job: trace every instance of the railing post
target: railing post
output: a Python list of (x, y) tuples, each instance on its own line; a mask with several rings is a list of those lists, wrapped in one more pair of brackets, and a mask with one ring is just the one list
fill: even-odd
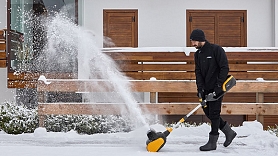
[(150, 92), (150, 103), (157, 103), (157, 92)]
[(46, 118), (46, 115), (38, 115), (39, 119), (39, 127), (44, 127), (44, 122)]
[[(256, 103), (264, 103), (264, 93), (262, 93), (256, 92)], [(264, 116), (258, 113), (256, 115), (256, 120), (259, 121), (263, 126), (264, 124)]]
[(41, 111), (42, 111), (42, 109), (40, 105), (40, 103), (46, 103), (47, 101), (47, 92), (44, 91), (44, 88), (42, 91), (41, 86), (44, 85), (44, 82), (40, 81), (38, 81), (37, 86), (38, 102), (38, 113), (39, 127), (44, 127), (44, 122), (46, 118), (46, 115), (43, 115)]
[[(158, 103), (158, 92), (150, 92), (150, 103)], [(150, 80), (152, 81), (156, 81), (156, 78), (155, 77), (151, 77)]]
[[(158, 92), (150, 92), (150, 103), (158, 103)], [(163, 116), (156, 115), (155, 114), (155, 119), (158, 124), (160, 120), (161, 122), (162, 120), (161, 121), (162, 117)], [(156, 81), (156, 78), (155, 77), (151, 77), (150, 80), (152, 81)]]

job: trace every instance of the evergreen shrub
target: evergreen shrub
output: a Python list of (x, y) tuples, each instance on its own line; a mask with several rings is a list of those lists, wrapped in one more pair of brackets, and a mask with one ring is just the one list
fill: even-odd
[[(50, 115), (47, 116), (44, 124), (47, 131), (52, 132), (67, 132), (71, 130), (75, 130), (79, 133), (85, 134), (104, 133), (129, 132), (135, 127), (130, 120), (126, 117), (117, 115)], [(38, 117), (37, 108), (31, 109), (24, 106), (13, 104), (8, 103), (0, 104), (0, 130), (1, 130), (9, 134), (33, 133), (36, 128), (38, 128)]]

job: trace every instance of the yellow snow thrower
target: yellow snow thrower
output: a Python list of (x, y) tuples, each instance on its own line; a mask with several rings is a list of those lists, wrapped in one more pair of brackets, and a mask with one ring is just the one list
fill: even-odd
[(206, 99), (201, 101), (199, 105), (196, 107), (190, 112), (185, 116), (179, 120), (179, 122), (172, 127), (168, 127), (164, 132), (157, 132), (151, 128), (147, 133), (148, 140), (146, 142), (146, 147), (147, 151), (152, 152), (157, 152), (164, 146), (166, 142), (166, 138), (172, 131), (174, 129), (178, 128), (180, 125), (182, 123), (191, 115), (198, 109), (202, 106), (206, 107), (206, 102), (211, 101), (215, 101), (219, 99), (227, 93), (232, 87), (236, 85), (236, 80), (232, 75), (228, 75), (228, 76), (225, 82), (223, 83), (222, 88), (223, 92), (219, 96), (215, 97), (215, 93), (209, 93), (206, 97)]

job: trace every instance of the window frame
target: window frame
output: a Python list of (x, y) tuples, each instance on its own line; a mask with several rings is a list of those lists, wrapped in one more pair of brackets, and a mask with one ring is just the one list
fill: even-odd
[[(7, 71), (8, 73), (12, 73), (16, 71), (12, 69), (11, 64), (11, 35), (12, 35), (11, 32), (11, 0), (7, 0), (7, 21), (6, 38), (6, 48), (7, 64)], [(79, 24), (78, 21), (78, 2), (80, 1), (76, 0), (74, 1), (75, 3), (75, 23), (78, 24)]]

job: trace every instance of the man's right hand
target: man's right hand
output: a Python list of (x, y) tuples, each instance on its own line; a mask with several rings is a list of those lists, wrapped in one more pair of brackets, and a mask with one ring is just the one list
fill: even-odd
[(198, 89), (197, 92), (198, 90), (197, 97), (198, 97), (200, 102), (205, 99), (205, 96), (204, 89)]

